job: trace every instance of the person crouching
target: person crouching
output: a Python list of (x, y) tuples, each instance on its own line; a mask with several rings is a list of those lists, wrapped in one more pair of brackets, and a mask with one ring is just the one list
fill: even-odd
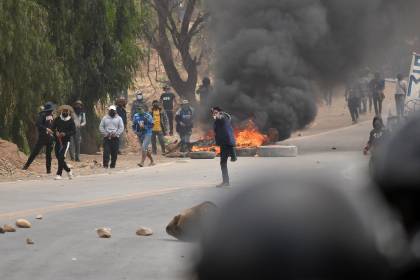
[(65, 156), (69, 148), (70, 144), (70, 138), (75, 134), (76, 130), (75, 123), (71, 116), (71, 110), (65, 106), (62, 106), (61, 112), (60, 116), (54, 119), (52, 129), (54, 133), (55, 139), (55, 154), (58, 161), (58, 169), (56, 175), (56, 180), (62, 180), (62, 173), (64, 169), (67, 172), (69, 179), (73, 179), (73, 175), (71, 170), (68, 166), (65, 160)]
[[(119, 148), (119, 138), (124, 130), (124, 126), (122, 118), (117, 114), (117, 109), (115, 105), (111, 105), (108, 110), (108, 115), (104, 116), (100, 124), (99, 129), (103, 137), (103, 167), (107, 169), (108, 168), (115, 169), (117, 160)], [(111, 157), (111, 163), (109, 163)]]
[(143, 167), (147, 156), (150, 160), (150, 166), (155, 165), (151, 152), (149, 148), (152, 138), (154, 122), (152, 115), (146, 112), (145, 108), (141, 107), (137, 107), (137, 112), (133, 118), (133, 130), (138, 137), (141, 150), (141, 163), (138, 164), (139, 167)]

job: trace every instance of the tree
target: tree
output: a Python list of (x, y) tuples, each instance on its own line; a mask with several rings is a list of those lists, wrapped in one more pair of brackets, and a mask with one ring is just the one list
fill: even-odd
[[(195, 93), (198, 77), (198, 68), (203, 57), (202, 49), (198, 54), (194, 54), (192, 47), (195, 37), (202, 31), (209, 16), (207, 12), (200, 11), (199, 6), (199, 1), (195, 0), (145, 0), (143, 4), (145, 8), (151, 10), (154, 14), (154, 22), (146, 26), (146, 36), (152, 47), (156, 50), (160, 57), (164, 66), (167, 75), (174, 89), (181, 97), (189, 99), (191, 102), (195, 102)], [(179, 52), (182, 63), (182, 69), (180, 70), (175, 60), (173, 49), (175, 49)], [(186, 74), (186, 78), (183, 77), (183, 70)]]

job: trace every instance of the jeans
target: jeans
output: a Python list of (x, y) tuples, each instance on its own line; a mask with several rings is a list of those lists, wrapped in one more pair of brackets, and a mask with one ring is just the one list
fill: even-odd
[(174, 114), (173, 110), (165, 110), (166, 113), (168, 118), (170, 131), (170, 134), (173, 135), (174, 127), (173, 122), (174, 124)]
[(141, 150), (144, 151), (148, 151), (149, 149), (149, 147), (152, 141), (152, 135), (140, 135), (142, 136), (138, 136), (138, 138)]
[[(107, 168), (109, 167), (111, 168), (115, 168), (118, 156), (119, 146), (119, 138), (115, 137), (113, 138), (104, 138), (103, 145), (103, 167)], [(109, 166), (110, 157), (111, 159), (111, 163)]]
[(51, 139), (38, 139), (38, 140), (33, 149), (25, 165), (25, 168), (29, 168), (29, 167), (35, 159), (36, 157), (40, 152), (45, 145), (46, 148), (46, 167), (47, 173), (51, 173), (51, 164), (52, 158), (51, 156), (53, 147), (53, 143)]
[(223, 183), (225, 183), (229, 184), (230, 182), (229, 174), (228, 171), (227, 162), (229, 157), (234, 158), (236, 158), (235, 148), (232, 146), (220, 146), (221, 149), (220, 160), (221, 169), (222, 173)]
[(181, 152), (185, 152), (189, 151), (190, 137), (191, 139), (192, 132), (182, 132), (184, 133), (180, 133), (181, 143)]
[(63, 171), (63, 168), (66, 172), (70, 172), (70, 168), (67, 165), (65, 161), (65, 155), (68, 149), (69, 149), (70, 143), (68, 142), (64, 142), (61, 144), (57, 142), (55, 145), (55, 154), (58, 161), (58, 169), (56, 174), (61, 176)]
[(164, 135), (162, 131), (158, 131), (158, 132), (153, 131), (152, 136), (152, 150), (153, 154), (157, 154), (157, 138), (159, 142), (161, 147), (162, 153), (165, 153), (165, 142)]
[(405, 95), (400, 94), (396, 95), (398, 94), (395, 95), (396, 108), (397, 116), (400, 116), (398, 117), (404, 116), (405, 102)]
[(71, 137), (70, 144), (70, 156), (71, 160), (81, 161), (80, 160), (80, 152), (81, 136), (81, 132), (80, 128), (76, 128), (76, 132), (74, 136)]
[(373, 95), (373, 103), (375, 111), (375, 115), (378, 116), (382, 115), (382, 105), (383, 99), (380, 94), (377, 94)]

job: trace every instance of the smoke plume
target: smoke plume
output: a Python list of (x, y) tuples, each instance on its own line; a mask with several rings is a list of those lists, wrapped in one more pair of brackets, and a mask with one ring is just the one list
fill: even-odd
[[(409, 0), (223, 0), (210, 0), (208, 6), (212, 16), (211, 31), (216, 52), (216, 87), (212, 105), (219, 105), (241, 121), (253, 118), (261, 129), (277, 128), (283, 139), (289, 137), (293, 131), (303, 128), (314, 120), (317, 112), (315, 85), (337, 83), (345, 80), (349, 73), (367, 66), (369, 62), (388, 55), (387, 51), (395, 42), (403, 44), (413, 23), (418, 20), (420, 1)], [(399, 41), (396, 36), (403, 37)], [(408, 58), (412, 53), (406, 53)]]

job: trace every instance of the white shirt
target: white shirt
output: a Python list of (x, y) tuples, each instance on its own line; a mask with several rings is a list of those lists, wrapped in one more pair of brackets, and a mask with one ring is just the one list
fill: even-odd
[(408, 88), (407, 82), (404, 80), (400, 80), (402, 81), (397, 81), (396, 86), (395, 95), (406, 95), (407, 91), (407, 86)]

